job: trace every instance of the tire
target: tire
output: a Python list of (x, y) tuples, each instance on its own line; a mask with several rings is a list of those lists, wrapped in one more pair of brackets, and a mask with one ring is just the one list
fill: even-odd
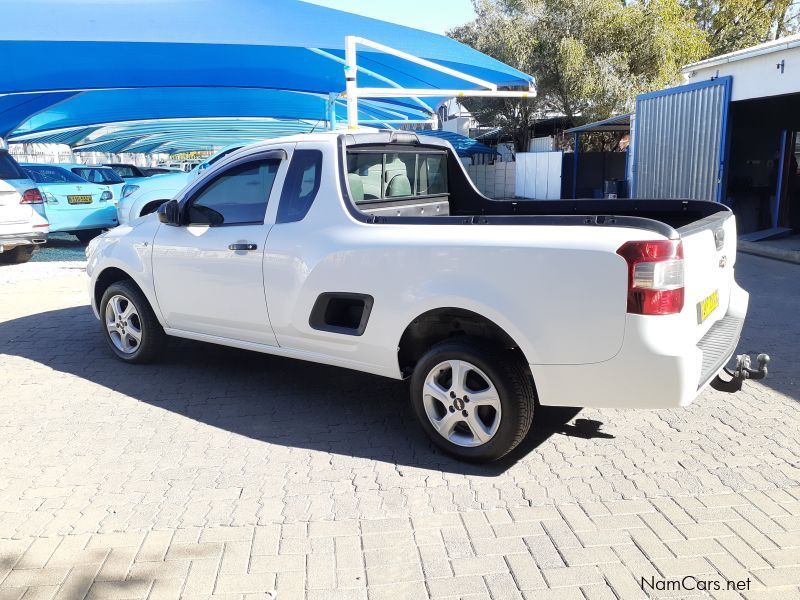
[(113, 353), (122, 361), (133, 364), (142, 364), (154, 361), (158, 356), (166, 341), (166, 336), (149, 303), (142, 292), (132, 281), (127, 280), (114, 283), (105, 291), (99, 306), (103, 335)]
[[(447, 453), (461, 460), (479, 463), (500, 459), (516, 447), (526, 437), (532, 422), (535, 402), (535, 391), (533, 381), (527, 366), (516, 354), (479, 338), (459, 337), (436, 343), (418, 362), (411, 377), (411, 400), (414, 411), (423, 428), (435, 445)], [(453, 386), (452, 376), (454, 367), (466, 374), (458, 380), (464, 384)]]
[(101, 229), (88, 229), (86, 230), (76, 231), (72, 233), (74, 234), (82, 244), (87, 244), (93, 239), (99, 235), (104, 231)]
[(36, 247), (32, 245), (25, 245), (23, 246), (17, 246), (0, 254), (0, 264), (19, 264), (28, 262), (32, 257)]

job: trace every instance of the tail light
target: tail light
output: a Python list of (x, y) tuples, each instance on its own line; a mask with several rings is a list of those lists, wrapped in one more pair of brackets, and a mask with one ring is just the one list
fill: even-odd
[(43, 198), (40, 192), (37, 188), (33, 188), (25, 191), (22, 195), (20, 202), (20, 204), (43, 204)]
[(627, 312), (632, 314), (653, 315), (663, 315), (679, 313), (684, 305), (684, 266), (682, 240), (658, 240), (656, 241), (633, 241), (625, 243), (616, 252), (626, 260), (628, 267), (628, 281)]

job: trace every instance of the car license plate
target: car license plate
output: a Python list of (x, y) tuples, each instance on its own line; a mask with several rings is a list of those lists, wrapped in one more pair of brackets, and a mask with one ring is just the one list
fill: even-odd
[(67, 198), (69, 204), (90, 204), (92, 201), (92, 195), (69, 195)]
[(699, 303), (698, 304), (698, 322), (701, 323), (719, 306), (719, 298), (718, 291), (716, 290)]

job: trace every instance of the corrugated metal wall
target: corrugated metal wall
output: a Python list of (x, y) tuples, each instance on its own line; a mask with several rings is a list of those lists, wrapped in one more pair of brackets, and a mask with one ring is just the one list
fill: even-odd
[(547, 136), (545, 137), (540, 137), (532, 138), (529, 143), (529, 152), (550, 152), (554, 150), (554, 136)]
[(675, 198), (717, 201), (720, 180), (723, 174), (722, 162), (724, 154), (725, 133), (731, 78), (721, 78), (717, 80), (689, 85), (637, 97), (635, 143), (633, 162), (635, 194), (637, 198)]

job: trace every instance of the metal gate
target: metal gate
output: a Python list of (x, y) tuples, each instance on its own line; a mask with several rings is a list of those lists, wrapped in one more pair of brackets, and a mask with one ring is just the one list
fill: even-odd
[(728, 118), (732, 79), (728, 76), (637, 96), (632, 173), (633, 177), (633, 198), (674, 198), (722, 201), (726, 167)]

